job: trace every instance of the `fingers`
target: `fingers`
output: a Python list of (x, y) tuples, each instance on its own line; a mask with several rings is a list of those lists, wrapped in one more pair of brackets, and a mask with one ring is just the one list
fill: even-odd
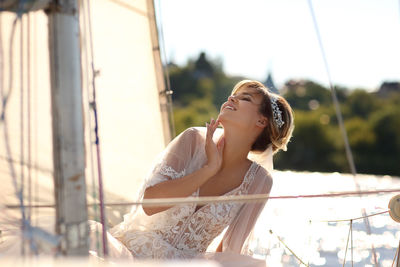
[(223, 150), (225, 142), (224, 136), (222, 136), (218, 142), (217, 146), (219, 154), (222, 155)]
[(207, 133), (207, 134), (211, 134), (212, 135), (217, 127), (219, 123), (217, 123), (217, 121), (212, 118), (210, 122), (211, 123), (206, 123)]
[(215, 120), (212, 118), (209, 125), (210, 127), (210, 131), (211, 129), (212, 133), (214, 133), (219, 124), (219, 121), (217, 120)]
[(217, 129), (219, 124), (219, 120), (215, 120), (212, 118), (210, 122), (211, 123), (206, 123), (207, 132), (206, 133), (206, 142), (208, 142), (212, 140), (215, 130)]

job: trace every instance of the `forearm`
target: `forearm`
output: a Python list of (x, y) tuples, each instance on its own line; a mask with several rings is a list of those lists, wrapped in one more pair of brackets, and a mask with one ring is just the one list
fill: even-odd
[[(205, 166), (198, 170), (192, 173), (180, 178), (165, 181), (155, 185), (146, 189), (144, 193), (144, 199), (165, 198), (174, 198), (185, 197), (189, 196), (194, 192), (209, 179), (216, 173), (209, 166), (205, 165)], [(157, 213), (168, 209), (172, 207), (172, 206), (149, 207), (143, 206), (143, 209), (147, 215), (152, 215)]]

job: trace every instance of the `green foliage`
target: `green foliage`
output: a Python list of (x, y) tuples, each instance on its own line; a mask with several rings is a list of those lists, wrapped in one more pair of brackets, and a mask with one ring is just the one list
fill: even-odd
[[(289, 80), (284, 86), (282, 95), (286, 98), (293, 108), (295, 116), (295, 129), (287, 151), (278, 153), (274, 158), (275, 167), (279, 169), (288, 169), (329, 172), (333, 171), (350, 172), (344, 148), (344, 142), (337, 122), (335, 110), (332, 104), (332, 96), (330, 90), (319, 84), (312, 81), (302, 80)], [(348, 90), (337, 86), (335, 88), (345, 122), (345, 126), (355, 162), (357, 171), (361, 173), (400, 175), (399, 157), (400, 153), (400, 92), (391, 94), (385, 98), (361, 89)], [(177, 134), (192, 126), (202, 126), (212, 118), (216, 118), (220, 107), (230, 94), (234, 85), (243, 78), (229, 76), (224, 73), (222, 65), (218, 60), (209, 60), (204, 52), (195, 60), (189, 60), (185, 66), (169, 65), (170, 78), (173, 92), (174, 110), (174, 120)]]
[[(291, 142), (289, 143), (287, 152), (283, 153), (282, 152), (278, 153), (274, 159), (275, 167), (280, 169), (287, 168), (299, 170), (320, 171), (337, 171), (341, 167), (334, 161), (335, 154), (337, 150), (335, 139), (337, 134), (335, 129), (326, 124), (326, 120), (320, 118), (327, 115), (307, 112), (297, 110), (295, 120), (296, 124)], [(331, 132), (335, 130), (335, 134)], [(287, 162), (291, 164), (288, 166)]]
[(200, 99), (196, 100), (193, 100), (192, 104), (188, 106), (176, 107), (174, 109), (174, 121), (177, 134), (180, 133), (186, 129), (193, 126), (205, 126), (205, 123), (210, 121), (211, 118), (217, 118), (218, 112), (214, 105), (207, 99)]
[(378, 107), (373, 95), (365, 91), (365, 90), (358, 89), (353, 91), (352, 91), (347, 100), (347, 107), (349, 108), (351, 116), (358, 116), (364, 119), (367, 119), (370, 114), (375, 111), (377, 107)]

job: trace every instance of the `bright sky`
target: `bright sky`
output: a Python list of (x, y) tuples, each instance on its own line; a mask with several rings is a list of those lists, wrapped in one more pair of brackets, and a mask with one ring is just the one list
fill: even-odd
[[(179, 64), (184, 64), (188, 58), (197, 57), (200, 51), (205, 51), (211, 59), (218, 58), (222, 60), (225, 71), (229, 74), (243, 76), (264, 81), (268, 72), (272, 72), (275, 83), (279, 86), (291, 78), (306, 78), (327, 85), (328, 80), (307, 0), (159, 0), (163, 25), (165, 46), (167, 58)], [(313, 0), (313, 4), (327, 57), (333, 83), (352, 88), (360, 87), (370, 90), (378, 88), (383, 81), (400, 81), (400, 17), (398, 0)]]

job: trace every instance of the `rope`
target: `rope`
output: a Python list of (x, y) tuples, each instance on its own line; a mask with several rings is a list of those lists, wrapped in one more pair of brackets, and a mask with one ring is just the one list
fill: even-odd
[[(86, 91), (89, 103), (87, 112), (88, 116), (89, 131), (88, 131), (90, 163), (90, 170), (92, 181), (92, 196), (94, 200), (97, 200), (96, 187), (95, 175), (94, 164), (94, 158), (92, 144), (92, 122), (90, 116), (90, 93), (89, 89), (90, 87), (88, 71), (86, 69), (85, 73), (86, 85)], [(85, 1), (81, 1), (83, 12), (82, 10), (83, 18), (83, 30), (84, 40), (87, 42), (88, 35), (87, 34), (87, 13), (86, 15), (87, 9), (85, 6)], [(88, 51), (87, 43), (84, 44), (84, 58), (85, 62), (84, 66), (88, 68), (89, 64)], [(99, 231), (98, 227), (96, 227), (96, 251), (100, 251), (100, 244)], [(92, 208), (94, 208), (94, 216), (95, 222), (99, 220), (98, 210), (98, 206), (96, 205)]]
[[(355, 191), (341, 192), (325, 194), (301, 195), (275, 196), (270, 196), (266, 194), (239, 195), (231, 196), (220, 196), (198, 197), (174, 198), (164, 198), (144, 199), (143, 201), (129, 202), (124, 202), (104, 203), (105, 206), (131, 206), (135, 205), (152, 206), (166, 206), (186, 204), (206, 204), (215, 203), (238, 202), (246, 203), (261, 202), (269, 200), (289, 199), (308, 198), (340, 197), (343, 196), (358, 196), (359, 194), (368, 195), (386, 193), (400, 192), (400, 189), (389, 189), (385, 190), (363, 191)], [(55, 208), (53, 204), (32, 205), (31, 208)], [(18, 208), (18, 205), (4, 205), (8, 208)], [(87, 206), (98, 205), (101, 203), (92, 203)], [(385, 211), (384, 213), (389, 211)]]
[[(321, 36), (311, 0), (308, 0), (308, 2), (313, 22), (316, 34), (324, 63), (326, 72), (328, 77), (329, 85), (332, 95), (332, 97), (339, 126), (345, 145), (346, 156), (350, 167), (357, 190), (361, 190), (359, 184), (355, 178), (356, 178), (357, 173), (352, 153), (349, 143), (347, 133), (343, 122), (342, 113), (340, 107), (339, 102), (337, 98), (336, 91), (333, 85), (328, 63)], [(368, 235), (371, 235), (371, 229), (370, 224), (367, 217), (364, 221), (367, 231)], [(376, 253), (372, 243), (372, 252), (374, 259), (375, 266), (379, 266)], [(366, 214), (365, 208), (361, 210), (364, 217)]]
[(353, 221), (350, 222), (351, 236), (351, 257), (352, 267), (353, 267), (354, 262), (353, 251)]
[(108, 253), (107, 233), (106, 228), (105, 210), (104, 201), (103, 186), (102, 169), (100, 147), (98, 130), (99, 126), (97, 114), (96, 99), (96, 92), (95, 81), (97, 74), (94, 67), (94, 59), (93, 38), (91, 22), (91, 14), (90, 1), (87, 1), (88, 22), (88, 26), (90, 39), (91, 65), (92, 75), (92, 108), (94, 113), (95, 127), (94, 129), (95, 133), (95, 140), (97, 156), (98, 178), (99, 193), (100, 209), (100, 219), (103, 229), (102, 233), (103, 251), (104, 257), (107, 257)]
[(396, 263), (397, 261), (397, 267), (399, 267), (400, 263), (400, 243), (399, 241), (399, 246), (397, 252), (398, 250), (397, 254), (397, 258)]
[[(302, 264), (305, 266), (309, 267), (309, 265), (305, 263), (304, 262), (303, 260), (294, 253), (294, 251), (289, 248), (282, 239), (281, 237), (275, 234), (275, 235), (280, 242), (284, 245), (286, 249), (288, 249), (293, 256)], [(272, 230), (269, 230), (272, 236), (273, 234), (274, 236), (274, 234)]]
[[(5, 87), (1, 86), (0, 91), (0, 96), (2, 99), (2, 108), (1, 119), (3, 122), (3, 130), (6, 152), (8, 158), (12, 158), (11, 155), (12, 154), (9, 142), (8, 129), (8, 125), (6, 115), (6, 108), (7, 102), (11, 94), (13, 86), (13, 46), (16, 28), (17, 22), (21, 19), (19, 15), (17, 15), (13, 22), (11, 30), (10, 40), (9, 54), (10, 57), (9, 62), (10, 71), (9, 72), (9, 88), (8, 93), (9, 94), (5, 95), (4, 88)], [(8, 161), (9, 169), (12, 179), (12, 183), (14, 188), (15, 194), (20, 203), (20, 208), (22, 219), (22, 224), (21, 226), (22, 230), (30, 223), (25, 220), (25, 208), (22, 191), (18, 189), (16, 171), (13, 162)], [(21, 249), (21, 253), (24, 254), (24, 250), (22, 245)], [(24, 236), (22, 236), (23, 242), (24, 240)], [(21, 55), (22, 58), (22, 52)], [(22, 81), (21, 84), (22, 87)]]
[[(53, 171), (44, 167), (39, 167), (36, 161), (34, 165), (30, 164), (27, 162), (21, 162), (21, 161), (8, 156), (4, 156), (0, 155), (0, 160), (4, 160), (8, 162), (12, 162), (14, 164), (23, 165), (34, 170), (36, 170), (46, 174), (53, 175)], [(35, 124), (37, 125), (37, 121)], [(36, 141), (35, 141), (36, 143), (38, 142)], [(36, 146), (37, 148), (37, 145)]]
[[(168, 67), (168, 60), (166, 54), (165, 44), (164, 37), (163, 22), (158, 24), (159, 26), (159, 33), (161, 58), (163, 65), (163, 69), (164, 77), (166, 85), (165, 96), (167, 99), (168, 118), (169, 120), (171, 137), (175, 135), (175, 126), (173, 116), (173, 111), (172, 96), (173, 92), (171, 89), (170, 77)], [(161, 6), (160, 1), (158, 1), (158, 16), (160, 19), (162, 21), (162, 17)], [(156, 21), (156, 26), (157, 24), (157, 20)]]
[(351, 219), (350, 224), (349, 230), (346, 243), (345, 253), (343, 263), (343, 267), (345, 266), (347, 256), (348, 246), (350, 238), (350, 237), (352, 234), (352, 226), (353, 222)]
[(338, 122), (343, 139), (345, 143), (345, 149), (348, 162), (350, 166), (351, 171), (354, 176), (356, 175), (356, 170), (352, 153), (349, 143), (347, 133), (343, 121), (341, 109), (337, 97), (336, 91), (333, 85), (331, 76), (329, 66), (324, 48), (322, 41), (321, 35), (319, 31), (318, 25), (312, 4), (312, 0), (308, 0), (310, 10), (318, 41), (321, 52), (325, 67), (326, 72), (328, 77), (329, 85), (332, 95), (333, 102), (335, 107), (336, 114)]
[(0, 119), (4, 121), (5, 119), (5, 115), (6, 109), (8, 102), (8, 100), (11, 95), (13, 87), (13, 57), (12, 59), (13, 53), (13, 49), (14, 37), (16, 29), (16, 25), (18, 20), (18, 17), (16, 17), (13, 22), (11, 30), (10, 42), (9, 53), (10, 56), (9, 61), (9, 70), (10, 68), (9, 75), (9, 89), (6, 95), (5, 91), (4, 93), (4, 88), (2, 88), (2, 97), (1, 95), (2, 101), (2, 111), (0, 117)]
[[(23, 36), (24, 26), (23, 19), (24, 18), (20, 17), (20, 161), (23, 162), (24, 160), (24, 81), (23, 77), (24, 73), (24, 63), (23, 44), (24, 40)], [(20, 192), (22, 199), (24, 195), (24, 166), (20, 164)], [(21, 253), (23, 255), (25, 254), (25, 250), (24, 246), (25, 236), (22, 236), (22, 240)], [(22, 222), (22, 232), (26, 231), (25, 227), (24, 222)]]
[(363, 219), (379, 215), (387, 213), (389, 213), (390, 210), (388, 210), (381, 212), (372, 214), (359, 217), (350, 219), (333, 220), (318, 221), (321, 222), (329, 222), (327, 223), (337, 222), (354, 221), (356, 220)]
[(397, 249), (392, 263), (392, 267), (393, 267), (396, 262), (397, 262), (396, 267), (398, 267), (400, 264), (400, 243), (399, 241), (399, 245)]
[[(35, 160), (34, 162), (34, 166), (28, 166), (35, 171), (34, 186), (34, 195), (37, 200), (39, 196), (38, 167), (38, 111), (37, 113), (38, 107), (38, 88), (37, 84), (38, 80), (38, 74), (37, 69), (38, 71), (37, 56), (38, 52), (37, 51), (37, 18), (35, 14), (33, 17), (33, 28), (34, 32), (33, 37), (33, 61), (34, 69), (33, 67), (34, 76), (33, 74), (34, 82), (33, 80), (34, 98), (34, 128), (34, 156)], [(38, 221), (39, 213), (37, 209), (35, 212), (35, 225), (38, 225)], [(49, 171), (52, 173), (52, 170)]]
[[(30, 24), (30, 13), (28, 13), (27, 16), (27, 100), (28, 98), (27, 105), (27, 114), (28, 120), (27, 118), (28, 123), (27, 127), (28, 127), (27, 131), (28, 153), (28, 166), (31, 166), (31, 81), (30, 77), (31, 75), (30, 46), (31, 48), (30, 40), (31, 38), (30, 33), (31, 29)], [(31, 169), (32, 168), (28, 167), (28, 203), (32, 205), (32, 174)], [(28, 219), (30, 222), (32, 213), (30, 209), (29, 208)]]

